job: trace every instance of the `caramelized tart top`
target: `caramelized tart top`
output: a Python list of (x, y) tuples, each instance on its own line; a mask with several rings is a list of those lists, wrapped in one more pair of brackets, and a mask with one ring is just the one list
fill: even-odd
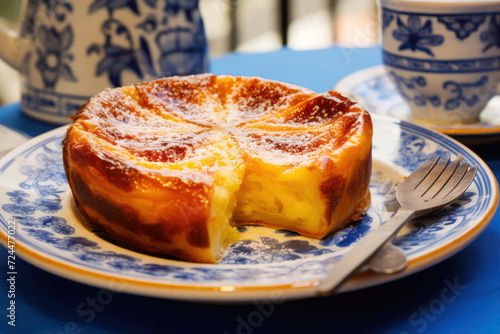
[(171, 77), (120, 88), (106, 90), (98, 94), (79, 110), (69, 131), (80, 129), (86, 136), (74, 154), (83, 154), (88, 161), (88, 154), (96, 154), (95, 164), (105, 164), (109, 162), (108, 170), (125, 174), (134, 170), (143, 170), (164, 175), (175, 170), (175, 177), (182, 176), (182, 171), (196, 171), (201, 175), (211, 174), (211, 166), (230, 163), (232, 156), (221, 156), (225, 145), (235, 145), (241, 149), (245, 157), (290, 168), (315, 163), (320, 156), (340, 150), (347, 145), (358, 142), (364, 136), (371, 138), (372, 126), (369, 114), (358, 104), (334, 91), (319, 94), (304, 88), (279, 82), (250, 77), (235, 77), (207, 74), (182, 77)]

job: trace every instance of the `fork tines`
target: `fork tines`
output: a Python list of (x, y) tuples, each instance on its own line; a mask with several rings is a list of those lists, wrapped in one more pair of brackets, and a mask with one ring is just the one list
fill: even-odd
[(468, 163), (463, 162), (463, 158), (460, 154), (457, 159), (450, 163), (450, 157), (442, 159), (438, 156), (429, 159), (420, 165), (411, 175), (416, 180), (414, 188), (415, 193), (426, 199), (433, 199), (437, 197), (443, 199), (448, 196), (453, 194), (458, 184), (464, 183), (468, 186), (473, 180), (477, 170), (477, 166), (469, 167)]

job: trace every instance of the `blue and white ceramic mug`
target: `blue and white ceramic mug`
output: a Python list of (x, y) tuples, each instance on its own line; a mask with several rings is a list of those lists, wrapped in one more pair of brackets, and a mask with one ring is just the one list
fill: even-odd
[(402, 96), (410, 107), (414, 120), (434, 124), (464, 124), (478, 122), (480, 113), (488, 102), (496, 93), (496, 88), (500, 78), (500, 1), (475, 0), (461, 1), (439, 0), (435, 1), (411, 0), (380, 0), (383, 53), (383, 60), (388, 74)]
[(22, 78), (22, 98), (21, 107), (24, 113), (42, 120), (55, 123), (66, 123), (70, 121), (67, 117), (72, 115), (93, 95), (107, 87), (115, 87), (166, 76), (202, 73), (208, 71), (208, 46), (197, 0), (26, 0), (23, 7), (20, 31), (16, 35), (0, 30), (0, 57), (20, 71)]

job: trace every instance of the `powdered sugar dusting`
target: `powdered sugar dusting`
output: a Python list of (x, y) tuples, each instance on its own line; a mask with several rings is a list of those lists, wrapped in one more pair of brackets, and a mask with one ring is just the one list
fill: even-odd
[[(292, 85), (256, 78), (221, 76), (206, 74), (183, 77), (172, 77), (139, 84), (121, 89), (106, 90), (92, 98), (78, 114), (75, 121), (80, 123), (84, 129), (106, 143), (122, 160), (139, 168), (155, 170), (202, 170), (208, 172), (218, 166), (231, 164), (231, 160), (244, 155), (273, 164), (287, 166), (296, 166), (312, 163), (320, 151), (333, 150), (343, 142), (343, 138), (351, 135), (355, 125), (366, 112), (351, 100), (335, 92), (329, 92), (319, 95), (309, 90)], [(233, 153), (237, 146), (241, 153)], [(233, 140), (239, 144), (228, 145)]]
[(292, 85), (274, 81), (265, 80), (255, 77), (251, 78), (245, 77), (229, 77), (220, 77), (219, 84), (222, 88), (221, 91), (225, 93), (222, 99), (227, 116), (226, 115), (225, 124), (238, 124), (276, 114), (309, 98), (317, 94), (309, 90)]
[(174, 77), (147, 82), (135, 85), (136, 89), (148, 108), (154, 108), (160, 110), (164, 113), (175, 115), (191, 122), (203, 125), (214, 125), (218, 124), (218, 119), (216, 115), (216, 110), (222, 109), (222, 105), (218, 97), (216, 87), (216, 75), (205, 74), (201, 75), (181, 77)]
[(265, 120), (266, 123), (275, 124), (282, 124), (288, 126), (304, 127), (305, 126), (319, 126), (333, 123), (347, 114), (357, 109), (356, 113), (359, 114), (359, 111), (363, 109), (353, 101), (348, 98), (343, 96), (336, 92), (331, 91), (315, 96), (300, 103), (280, 114), (276, 117)]
[(231, 130), (231, 133), (237, 141), (244, 152), (252, 159), (257, 159), (269, 164), (293, 167), (301, 165), (308, 165), (314, 162), (317, 153), (326, 149), (336, 147), (335, 142), (331, 132), (327, 131), (270, 131), (257, 128), (238, 128)]

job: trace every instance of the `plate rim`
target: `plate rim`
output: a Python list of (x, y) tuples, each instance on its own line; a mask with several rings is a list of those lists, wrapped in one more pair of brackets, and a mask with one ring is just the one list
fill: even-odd
[[(180, 284), (169, 282), (162, 282), (123, 275), (102, 272), (76, 264), (66, 263), (53, 258), (50, 254), (41, 254), (23, 243), (16, 242), (16, 253), (27, 262), (39, 268), (56, 275), (74, 281), (99, 288), (147, 296), (190, 301), (217, 303), (217, 302), (244, 303), (258, 300), (271, 299), (273, 294), (289, 300), (315, 296), (315, 286), (319, 284), (319, 280), (315, 279), (294, 282), (251, 286), (218, 285)], [(499, 205), (499, 189), (497, 180), (488, 165), (474, 152), (459, 142), (435, 130), (389, 116), (374, 114), (375, 118), (380, 118), (392, 123), (396, 126), (401, 127), (406, 124), (423, 132), (429, 132), (445, 141), (456, 145), (460, 150), (465, 151), (477, 160), (485, 172), (494, 190), (490, 206), (480, 221), (456, 239), (438, 247), (434, 250), (410, 260), (407, 268), (400, 273), (389, 275), (379, 275), (366, 271), (357, 274), (339, 289), (339, 293), (362, 289), (393, 281), (421, 271), (449, 258), (470, 244), (490, 223)], [(56, 134), (61, 134), (68, 125), (64, 125), (34, 138), (10, 152), (0, 160), (0, 162), (6, 161), (0, 171), (8, 167), (15, 156), (31, 147), (33, 142), (38, 142)], [(9, 238), (3, 228), (0, 231), (0, 241), (5, 248)], [(124, 291), (109, 286), (111, 281), (118, 281), (127, 286)], [(430, 140), (435, 141), (431, 136)]]
[[(451, 126), (445, 126), (425, 124), (402, 119), (396, 117), (392, 117), (401, 121), (416, 124), (420, 126), (432, 129), (444, 134), (452, 136), (462, 136), (466, 137), (473, 136), (500, 136), (500, 125), (484, 126), (480, 126), (474, 127), (474, 123), (466, 126), (459, 126), (455, 127)], [(361, 76), (366, 73), (385, 71), (385, 66), (382, 64), (361, 69), (349, 74), (338, 81), (335, 85), (333, 89), (347, 95), (351, 93), (350, 91), (342, 90), (342, 87), (348, 87), (353, 86), (358, 82), (347, 84), (348, 82), (353, 80), (354, 77)], [(388, 117), (392, 116), (381, 115), (375, 112), (369, 111), (371, 115), (376, 115)]]

